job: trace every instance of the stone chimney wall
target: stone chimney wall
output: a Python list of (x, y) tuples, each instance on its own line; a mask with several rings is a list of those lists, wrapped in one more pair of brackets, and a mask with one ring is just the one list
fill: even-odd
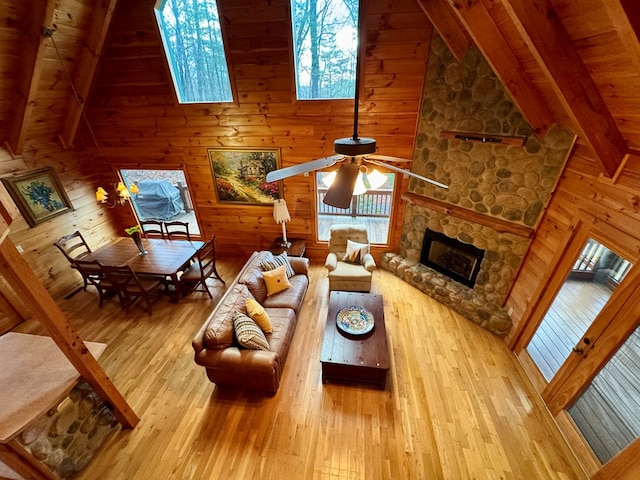
[[(477, 48), (471, 47), (459, 63), (438, 35), (433, 34), (412, 167), (414, 172), (448, 185), (446, 190), (415, 179), (410, 179), (409, 192), (462, 208), (476, 215), (479, 221), (460, 218), (411, 204), (406, 205), (400, 251), (383, 256), (383, 266), (450, 307), (499, 335), (507, 333), (511, 327), (510, 319), (502, 307), (529, 245), (530, 238), (500, 231), (485, 226), (484, 218), (494, 219), (534, 229), (558, 181), (576, 137), (561, 126), (552, 126), (542, 139), (535, 135)], [(476, 285), (470, 289), (418, 263), (426, 227), (487, 251)], [(489, 135), (524, 136), (526, 141), (524, 147), (441, 138), (442, 130)]]

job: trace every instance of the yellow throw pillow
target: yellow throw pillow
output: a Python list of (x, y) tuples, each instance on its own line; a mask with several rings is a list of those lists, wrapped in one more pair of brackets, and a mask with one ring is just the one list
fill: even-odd
[(248, 316), (254, 320), (257, 325), (261, 328), (263, 332), (267, 333), (271, 333), (273, 331), (271, 322), (269, 317), (263, 306), (254, 299), (250, 298), (246, 298), (246, 308)]
[(282, 265), (272, 270), (262, 272), (263, 277), (265, 281), (267, 289), (267, 295), (269, 296), (284, 290), (290, 287), (291, 285), (286, 275), (286, 269), (284, 265)]

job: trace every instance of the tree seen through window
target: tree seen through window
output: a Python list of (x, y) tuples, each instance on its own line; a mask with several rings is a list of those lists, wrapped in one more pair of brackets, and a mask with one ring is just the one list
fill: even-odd
[(216, 0), (162, 0), (157, 5), (155, 12), (178, 98), (179, 103), (214, 102), (229, 102), (233, 100), (229, 75), (219, 18)]
[(358, 0), (292, 0), (292, 20), (294, 49), (296, 72), (297, 99), (330, 99), (353, 98), (355, 93), (355, 81), (358, 39)]

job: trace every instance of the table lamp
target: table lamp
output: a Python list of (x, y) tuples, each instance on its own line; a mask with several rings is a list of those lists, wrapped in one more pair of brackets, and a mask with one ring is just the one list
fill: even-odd
[(280, 223), (282, 226), (282, 239), (281, 246), (287, 248), (291, 246), (291, 243), (287, 241), (286, 230), (285, 223), (291, 220), (290, 215), (288, 211), (286, 201), (283, 199), (275, 199), (274, 202), (274, 207), (273, 216), (276, 223)]

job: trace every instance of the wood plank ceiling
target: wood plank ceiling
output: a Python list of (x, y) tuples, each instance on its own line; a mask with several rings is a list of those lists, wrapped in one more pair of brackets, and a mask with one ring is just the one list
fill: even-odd
[[(632, 0), (586, 0), (579, 2), (563, 0), (416, 0), (440, 34), (445, 38), (455, 55), (462, 56), (470, 42), (474, 42), (489, 61), (536, 132), (541, 135), (555, 122), (565, 124), (579, 136), (578, 142), (592, 152), (605, 176), (613, 176), (628, 152), (637, 153), (640, 149), (640, 88), (640, 44), (638, 40), (640, 24), (640, 7)], [(10, 0), (1, 3), (0, 14), (3, 25), (0, 71), (3, 79), (0, 89), (0, 131), (4, 144), (13, 152), (19, 154), (27, 144), (42, 143), (56, 137), (63, 146), (73, 146), (82, 115), (75, 94), (84, 104), (89, 95), (117, 0), (51, 0), (36, 3)], [(55, 43), (41, 32), (44, 26), (54, 28)], [(77, 91), (73, 94), (68, 85), (66, 75), (71, 76)], [(64, 59), (65, 69), (61, 69), (58, 54)], [(260, 12), (260, 8), (250, 8), (245, 13)], [(235, 49), (233, 42), (242, 40), (230, 38), (230, 48)], [(243, 95), (242, 85), (238, 85), (238, 95)], [(224, 16), (225, 1), (220, 4)]]

